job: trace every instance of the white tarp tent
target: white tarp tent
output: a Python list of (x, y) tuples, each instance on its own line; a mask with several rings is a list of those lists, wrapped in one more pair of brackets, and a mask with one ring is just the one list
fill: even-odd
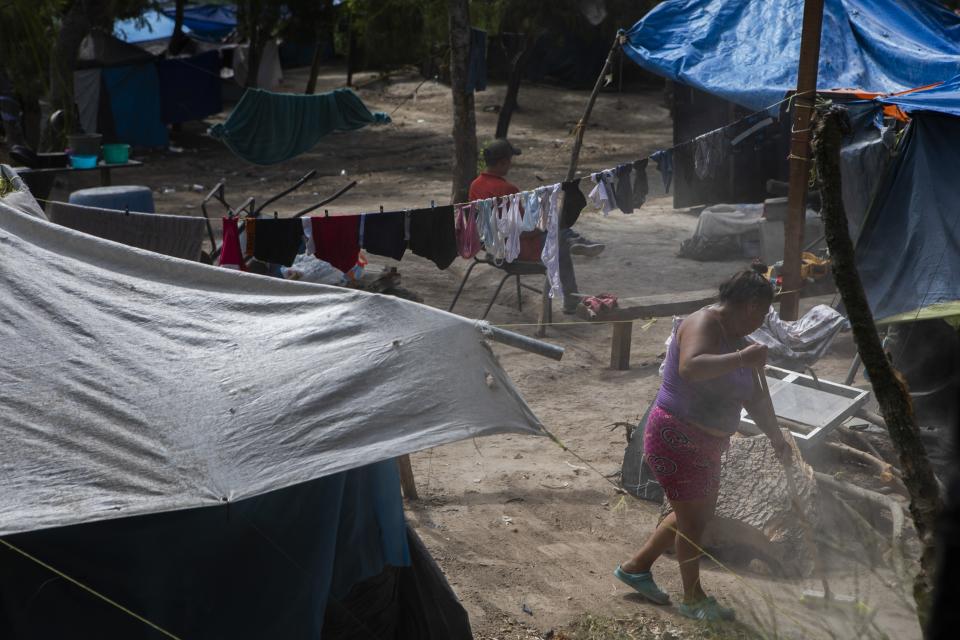
[(498, 363), (476, 322), (397, 298), (235, 272), (139, 250), (60, 227), (28, 212), (23, 193), (0, 199), (0, 473), (4, 489), (0, 498), (0, 535), (136, 515), (223, 504), (414, 451), (470, 437), (503, 432), (542, 434), (542, 427)]

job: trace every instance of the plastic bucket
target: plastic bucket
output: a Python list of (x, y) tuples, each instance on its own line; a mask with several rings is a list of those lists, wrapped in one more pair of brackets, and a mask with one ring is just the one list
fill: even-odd
[(129, 160), (129, 144), (104, 144), (102, 147), (104, 161), (108, 164), (126, 164)]
[(75, 134), (67, 136), (68, 144), (71, 155), (82, 156), (98, 156), (100, 151), (100, 146), (102, 138), (102, 134), (96, 133), (94, 134)]
[(96, 167), (98, 158), (97, 155), (70, 155), (71, 166), (76, 169), (88, 169)]

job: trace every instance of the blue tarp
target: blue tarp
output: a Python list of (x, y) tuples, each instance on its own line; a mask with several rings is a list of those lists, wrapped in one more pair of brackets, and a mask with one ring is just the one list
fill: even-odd
[[(11, 536), (13, 543), (182, 638), (320, 638), (328, 601), (345, 599), (352, 586), (383, 571), (385, 566), (403, 567), (411, 565), (396, 461), (390, 459), (222, 506), (154, 514), (43, 530)], [(0, 630), (12, 637), (35, 638), (77, 637), (154, 638), (159, 636), (139, 621), (103, 603), (64, 580), (52, 580), (47, 570), (4, 549), (0, 554)]]
[[(796, 87), (804, 0), (665, 0), (631, 28), (624, 49), (628, 56), (647, 70), (757, 111), (774, 104)], [(879, 93), (893, 93), (943, 81), (960, 74), (960, 17), (946, 10), (937, 0), (825, 0), (818, 87), (824, 89), (854, 88)]]
[(161, 122), (168, 124), (199, 120), (210, 115), (219, 113), (222, 109), (222, 103), (220, 79), (220, 55), (218, 51), (209, 51), (193, 57), (158, 60), (157, 65), (160, 92)]
[[(117, 20), (114, 24), (113, 35), (119, 39), (129, 43), (138, 43), (171, 38), (174, 31), (175, 21), (157, 10), (147, 10), (140, 17), (123, 20)], [(189, 33), (189, 29), (185, 27), (183, 33)]]
[(878, 102), (885, 104), (896, 105), (908, 113), (914, 113), (926, 111), (943, 113), (960, 117), (960, 75), (933, 88), (904, 95), (879, 98)]
[(265, 165), (285, 161), (309, 150), (324, 136), (334, 131), (347, 131), (361, 128), (369, 124), (390, 122), (390, 116), (381, 112), (371, 113), (358, 96), (351, 89), (338, 89), (327, 93), (314, 95), (278, 93), (257, 89), (248, 89), (225, 122), (210, 128), (210, 135), (224, 142), (235, 154), (251, 163)]
[(161, 107), (159, 78), (156, 64), (152, 63), (120, 67), (104, 68), (100, 74), (108, 95), (117, 141), (137, 146), (152, 147), (166, 146), (168, 139), (168, 131), (161, 121)]
[(956, 172), (960, 164), (960, 118), (936, 113), (918, 113), (913, 118), (900, 151), (877, 194), (857, 245), (857, 264), (874, 317), (881, 320), (903, 313), (915, 314), (919, 310), (960, 300), (960, 216), (957, 212), (960, 201)]
[[(237, 28), (237, 14), (235, 5), (225, 5), (205, 4), (187, 6), (184, 10), (184, 26), (189, 28), (196, 36), (207, 39), (220, 40)], [(170, 18), (175, 18), (175, 7), (164, 9), (164, 14)]]

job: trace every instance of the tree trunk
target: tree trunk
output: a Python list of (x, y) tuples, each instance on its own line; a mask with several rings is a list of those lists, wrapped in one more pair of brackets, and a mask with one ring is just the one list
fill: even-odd
[[(64, 133), (69, 133), (76, 124), (74, 117), (74, 104), (73, 73), (77, 61), (80, 44), (93, 27), (88, 5), (97, 3), (75, 0), (62, 19), (50, 59), (50, 111), (62, 110), (65, 128)], [(62, 147), (64, 141), (51, 131), (47, 122), (41, 122), (41, 147), (47, 151)]]
[(454, 149), (453, 176), (451, 198), (452, 202), (464, 202), (468, 200), (469, 185), (476, 176), (477, 158), (476, 121), (473, 93), (466, 90), (468, 75), (470, 41), (469, 0), (448, 0), (449, 29), (450, 37), (450, 65), (451, 87), (454, 110), (454, 124), (453, 129)]
[(312, 59), (308, 82), (305, 91), (306, 95), (315, 93), (318, 73), (324, 49), (324, 45), (332, 35), (333, 25), (333, 13), (332, 0), (323, 0), (323, 5), (322, 10), (323, 16), (320, 22), (317, 35), (314, 54)]
[(348, 21), (347, 44), (347, 73), (346, 86), (352, 87), (353, 76), (357, 62), (357, 51), (355, 30), (351, 21)]
[(318, 37), (315, 51), (312, 59), (308, 82), (305, 89), (305, 93), (309, 95), (315, 93), (318, 73), (319, 73), (320, 60), (322, 55), (322, 39)]
[(517, 99), (522, 78), (533, 50), (533, 37), (527, 37), (524, 42), (523, 49), (514, 56), (512, 60), (505, 98), (498, 116), (495, 138), (507, 138), (512, 115), (517, 106)]
[(183, 32), (183, 27), (185, 0), (176, 0), (175, 7), (175, 19), (174, 30), (168, 45), (168, 50), (170, 54), (177, 55), (183, 48), (186, 43), (187, 39)]
[(904, 483), (910, 495), (910, 510), (922, 547), (919, 573), (914, 582), (914, 594), (922, 628), (925, 626), (931, 600), (931, 585), (935, 570), (935, 551), (933, 535), (937, 517), (942, 510), (942, 502), (937, 481), (931, 467), (914, 418), (910, 396), (901, 376), (894, 370), (883, 350), (856, 266), (841, 193), (840, 153), (844, 131), (849, 126), (845, 112), (839, 109), (831, 109), (822, 115), (815, 129), (815, 159), (821, 181), (822, 210), (826, 239), (833, 261), (834, 278), (851, 323), (856, 344), (892, 441), (898, 453)]

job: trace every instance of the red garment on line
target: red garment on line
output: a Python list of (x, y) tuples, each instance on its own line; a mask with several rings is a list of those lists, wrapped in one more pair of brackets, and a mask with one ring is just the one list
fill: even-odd
[(356, 265), (360, 248), (359, 243), (359, 224), (360, 216), (353, 215), (349, 216), (311, 217), (311, 225), (316, 257), (329, 263), (337, 269), (345, 273)]
[(460, 256), (465, 259), (473, 258), (481, 249), (481, 245), (475, 212), (472, 204), (458, 205), (456, 208), (455, 227), (458, 249)]
[(238, 218), (224, 217), (222, 220), (223, 228), (221, 252), (219, 258), (218, 266), (245, 271), (245, 263), (239, 240)]

